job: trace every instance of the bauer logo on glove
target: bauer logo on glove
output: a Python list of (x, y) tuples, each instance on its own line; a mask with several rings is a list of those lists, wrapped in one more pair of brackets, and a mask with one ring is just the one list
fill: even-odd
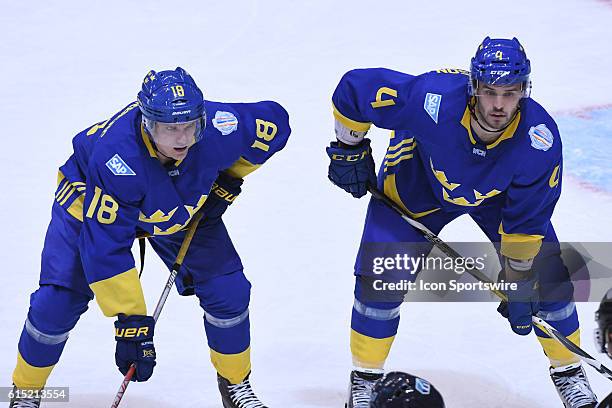
[(142, 336), (144, 337), (148, 336), (149, 327), (131, 328), (118, 328), (118, 326), (115, 330), (115, 336), (121, 338), (137, 338)]
[(214, 183), (211, 190), (215, 195), (229, 203), (233, 203), (233, 201), (237, 198), (237, 194), (232, 194), (228, 191), (216, 183)]

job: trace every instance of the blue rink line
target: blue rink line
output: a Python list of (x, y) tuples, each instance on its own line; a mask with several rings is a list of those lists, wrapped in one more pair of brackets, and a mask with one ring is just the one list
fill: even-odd
[(558, 125), (563, 143), (564, 174), (573, 176), (590, 187), (612, 194), (612, 105), (589, 108), (579, 111), (559, 113), (553, 116)]

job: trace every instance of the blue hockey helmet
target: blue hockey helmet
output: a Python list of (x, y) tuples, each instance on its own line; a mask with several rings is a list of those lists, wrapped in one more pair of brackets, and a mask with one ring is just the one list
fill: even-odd
[(503, 86), (507, 85), (522, 84), (523, 97), (529, 97), (531, 88), (530, 76), (531, 70), (530, 62), (522, 46), (517, 38), (507, 39), (493, 39), (486, 37), (479, 46), (474, 57), (471, 60), (469, 92), (470, 96), (474, 96), (479, 82), (491, 85), (496, 85)]
[(441, 395), (434, 386), (424, 379), (402, 372), (389, 372), (376, 382), (372, 389), (372, 393), (370, 403), (370, 408), (445, 408), (445, 404)]
[(154, 122), (171, 123), (183, 123), (198, 120), (198, 131), (196, 135), (196, 141), (200, 139), (205, 125), (206, 117), (203, 94), (193, 79), (184, 69), (178, 67), (174, 70), (168, 70), (157, 72), (152, 70), (148, 72), (143, 81), (142, 88), (137, 97), (147, 130), (151, 131)]

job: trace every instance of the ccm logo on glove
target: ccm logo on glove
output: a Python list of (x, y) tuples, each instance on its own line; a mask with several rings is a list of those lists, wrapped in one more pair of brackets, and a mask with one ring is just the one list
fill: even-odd
[(332, 154), (331, 157), (332, 160), (343, 161), (351, 162), (356, 161), (362, 160), (369, 154), (368, 150), (364, 151), (359, 154), (348, 155), (338, 154)]

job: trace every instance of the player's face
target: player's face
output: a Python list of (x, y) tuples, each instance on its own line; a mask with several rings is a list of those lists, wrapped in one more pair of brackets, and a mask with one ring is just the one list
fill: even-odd
[(517, 84), (505, 86), (497, 86), (485, 84), (479, 84), (476, 94), (477, 98), (477, 107), (479, 115), (479, 119), (483, 120), (490, 129), (501, 129), (507, 125), (513, 118), (518, 108), (519, 102), (523, 95), (522, 84)]
[(189, 149), (196, 142), (196, 132), (199, 131), (198, 120), (182, 123), (168, 123), (156, 122), (152, 133), (152, 137), (158, 150), (165, 156), (177, 160), (181, 160), (185, 158)]

